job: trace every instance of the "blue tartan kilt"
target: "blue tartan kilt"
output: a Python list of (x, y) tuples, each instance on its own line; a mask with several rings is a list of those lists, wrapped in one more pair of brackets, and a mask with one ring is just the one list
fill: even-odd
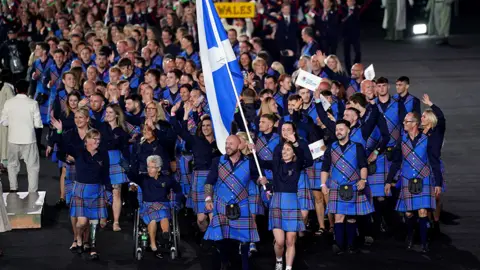
[(401, 175), (401, 187), (399, 196), (396, 207), (396, 210), (400, 212), (408, 212), (423, 209), (436, 209), (436, 202), (435, 198), (433, 177), (427, 177), (423, 179), (423, 188), (421, 193), (416, 195), (410, 193), (408, 187), (409, 179)]
[[(376, 161), (376, 171), (374, 174), (367, 177), (367, 181), (371, 191), (373, 197), (385, 197), (385, 190), (384, 192), (385, 183), (391, 163), (391, 162), (387, 160), (385, 154), (378, 154)], [(386, 195), (391, 197), (391, 194)]]
[(262, 202), (263, 202), (264, 208), (268, 208), (270, 204), (271, 200), (271, 197), (269, 200), (267, 196), (267, 191), (263, 189), (263, 186), (260, 190), (260, 194)]
[(65, 164), (66, 172), (64, 183), (65, 197), (65, 198), (67, 205), (69, 205), (71, 201), (73, 189), (74, 184), (76, 180), (76, 169), (75, 165)]
[(349, 201), (344, 201), (340, 198), (338, 189), (340, 188), (337, 184), (335, 188), (331, 188), (329, 192), (329, 198), (326, 213), (335, 214), (349, 215), (356, 216), (360, 216), (367, 215), (375, 211), (374, 210), (368, 183), (363, 191), (358, 191), (356, 186), (353, 184), (353, 191), (354, 189), (353, 198)]
[(224, 239), (230, 239), (237, 240), (243, 243), (259, 242), (259, 236), (257, 230), (256, 225), (250, 212), (248, 197), (238, 203), (240, 208), (240, 217), (236, 220), (230, 220), (226, 217), (225, 212), (226, 204), (221, 199), (214, 195), (213, 201), (214, 203), (212, 220), (210, 222), (204, 237), (205, 240), (209, 240), (218, 241)]
[(308, 177), (310, 189), (315, 190), (321, 190), (321, 173), (322, 161), (320, 160), (315, 160), (313, 166), (312, 166), (306, 169), (306, 172)]
[(308, 179), (307, 175), (305, 171), (302, 171), (298, 182), (298, 190), (297, 194), (300, 207), (301, 210), (313, 210), (314, 208), (314, 204), (312, 194), (310, 188)]
[(192, 179), (192, 173), (190, 173), (189, 162), (193, 159), (193, 155), (182, 155), (179, 157), (177, 157), (177, 166), (179, 173), (179, 183), (181, 184), (182, 190), (184, 195), (188, 196), (190, 192)]
[(70, 217), (84, 217), (93, 220), (98, 220), (103, 218), (107, 218), (107, 212), (105, 198), (105, 191), (103, 185), (97, 184), (86, 184), (75, 182), (72, 193), (72, 197), (70, 205)]
[(193, 178), (191, 192), (189, 198), (191, 198), (191, 203), (193, 211), (197, 214), (204, 213), (211, 213), (205, 209), (205, 192), (204, 187), (209, 171), (207, 170), (195, 170), (193, 173)]
[(129, 180), (126, 174), (124, 169), (122, 168), (120, 164), (122, 156), (120, 150), (110, 150), (108, 151), (110, 163), (109, 171), (110, 175), (110, 181), (112, 185), (117, 184), (122, 184), (128, 182), (129, 182)]
[(168, 218), (169, 220), (171, 216), (170, 207), (170, 206), (168, 202), (142, 202), (142, 204), (140, 210), (140, 216), (144, 223), (148, 225), (151, 221), (159, 222), (163, 219)]
[(262, 199), (260, 194), (259, 187), (254, 181), (249, 181), (249, 187), (248, 191), (249, 197), (248, 199), (249, 203), (250, 213), (256, 215), (264, 215), (265, 210), (264, 208)]
[(302, 216), (301, 212), (300, 207), (296, 193), (285, 193), (277, 192), (273, 194), (270, 205), (269, 216), (269, 230), (280, 229), (286, 232), (298, 232), (305, 231), (305, 225)]

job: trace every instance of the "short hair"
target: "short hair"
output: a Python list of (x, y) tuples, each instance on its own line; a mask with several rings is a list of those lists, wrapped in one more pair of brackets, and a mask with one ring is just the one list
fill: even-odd
[(351, 108), (347, 108), (344, 110), (349, 110), (354, 112), (357, 116), (359, 119), (361, 114), (360, 111), (355, 108), (349, 107)]
[(273, 97), (274, 93), (272, 89), (264, 89), (260, 91), (259, 96), (261, 97), (267, 94), (271, 94)]
[(256, 93), (255, 90), (249, 88), (245, 88), (241, 93), (241, 96), (244, 97), (249, 97), (254, 98), (256, 97)]
[(185, 39), (189, 41), (193, 46), (194, 42), (194, 39), (192, 35), (186, 35), (182, 37), (184, 38), (182, 39)]
[(26, 82), (28, 81), (22, 79), (22, 80), (17, 81), (15, 85), (15, 90), (16, 88), (17, 93), (21, 94), (25, 94), (28, 93), (29, 86), (29, 82)]
[(189, 91), (187, 92), (191, 92), (193, 88), (190, 84), (184, 84), (180, 86), (179, 89), (184, 88), (185, 88)]
[(388, 84), (389, 82), (387, 78), (383, 77), (379, 77), (376, 81), (377, 84)]
[(50, 48), (48, 44), (49, 43), (43, 42), (39, 42), (35, 45), (37, 46), (41, 47), (40, 48), (48, 53), (48, 52)]
[(299, 100), (303, 98), (299, 95), (297, 94), (293, 94), (288, 97), (288, 101)]
[(421, 118), (420, 114), (417, 112), (410, 112), (409, 114), (413, 115), (412, 116), (412, 120), (419, 125), (421, 122), (420, 118), (421, 120)]
[(155, 77), (155, 80), (158, 81), (161, 75), (161, 71), (157, 69), (148, 69), (145, 73), (145, 74), (149, 74)]
[(410, 84), (410, 80), (409, 77), (405, 76), (402, 76), (398, 78), (397, 81), (398, 82), (405, 82), (406, 84)]
[(277, 80), (276, 76), (271, 75), (267, 75), (266, 77), (265, 75), (265, 80), (269, 79), (273, 79), (274, 83), (277, 84)]
[(131, 67), (132, 65), (132, 61), (128, 58), (122, 58), (118, 63), (118, 65), (120, 68), (125, 67)]
[(161, 168), (163, 166), (163, 162), (162, 158), (158, 155), (152, 155), (147, 157), (147, 164), (151, 162), (154, 163), (157, 168)]
[(305, 27), (303, 30), (306, 35), (308, 35), (308, 36), (313, 38), (314, 36), (314, 31), (312, 27)]
[(272, 114), (264, 114), (260, 117), (263, 118), (270, 120), (273, 123), (274, 125), (277, 120), (276, 116)]
[(173, 73), (177, 79), (180, 79), (183, 73), (178, 69), (174, 69), (169, 72), (167, 73)]
[(125, 100), (129, 100), (129, 99), (133, 101), (134, 102), (138, 102), (140, 105), (142, 101), (142, 98), (137, 94), (132, 94), (130, 95), (129, 96), (125, 98)]
[(365, 95), (361, 93), (354, 93), (349, 99), (350, 102), (353, 103), (358, 104), (362, 107), (364, 108), (366, 107), (368, 103)]
[(346, 126), (350, 129), (351, 127), (351, 125), (349, 121), (342, 119), (336, 121), (336, 125), (344, 124)]
[(56, 49), (54, 52), (54, 54), (60, 53), (61, 54), (64, 56), (65, 56), (65, 51), (61, 49)]
[(101, 133), (96, 129), (92, 129), (88, 130), (84, 138), (85, 143), (88, 140), (86, 139), (91, 139), (97, 136), (101, 137)]

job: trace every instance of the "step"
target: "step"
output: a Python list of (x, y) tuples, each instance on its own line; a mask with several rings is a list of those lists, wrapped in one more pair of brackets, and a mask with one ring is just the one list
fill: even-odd
[(11, 223), (12, 229), (36, 229), (41, 228), (41, 219), (46, 192), (44, 191), (39, 191), (30, 193), (26, 192), (8, 193), (4, 193), (3, 197), (5, 204), (10, 223)]

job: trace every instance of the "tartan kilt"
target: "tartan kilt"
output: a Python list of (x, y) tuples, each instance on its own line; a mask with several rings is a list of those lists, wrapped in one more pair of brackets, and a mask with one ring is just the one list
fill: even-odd
[(269, 200), (267, 196), (267, 191), (263, 189), (263, 186), (260, 190), (260, 194), (261, 200), (263, 204), (264, 208), (268, 208), (270, 204), (271, 200), (271, 197)]
[(71, 201), (73, 189), (74, 184), (76, 180), (76, 169), (75, 165), (65, 164), (66, 172), (64, 183), (65, 197), (65, 198), (67, 205), (69, 205)]
[(171, 215), (169, 203), (161, 202), (142, 202), (142, 204), (140, 210), (140, 217), (143, 221), (147, 225), (152, 221), (160, 222), (162, 219), (166, 218), (170, 219)]
[[(386, 197), (384, 190), (385, 186), (385, 181), (388, 175), (389, 168), (391, 164), (391, 162), (387, 160), (385, 154), (378, 154), (376, 161), (376, 172), (372, 175), (368, 175), (367, 180), (371, 192), (373, 197)], [(391, 197), (391, 194), (386, 195)]]
[(128, 182), (129, 182), (129, 180), (126, 174), (124, 169), (122, 168), (120, 164), (122, 155), (120, 151), (121, 150), (110, 150), (108, 151), (110, 163), (109, 171), (110, 175), (110, 181), (112, 185), (117, 184), (122, 184)]
[(330, 189), (329, 194), (329, 199), (327, 207), (327, 213), (334, 214), (350, 215), (355, 216), (360, 216), (367, 215), (375, 211), (374, 210), (368, 183), (362, 191), (358, 191), (356, 185), (353, 186), (354, 192), (353, 198), (349, 201), (344, 201), (340, 198), (338, 190), (340, 188), (334, 189)]
[(423, 179), (423, 188), (421, 194), (415, 195), (410, 193), (408, 187), (409, 179), (401, 176), (401, 188), (398, 200), (397, 201), (396, 210), (400, 212), (408, 212), (417, 210), (422, 209), (436, 209), (436, 202), (435, 198), (433, 177), (427, 177)]
[(193, 178), (191, 192), (189, 198), (191, 201), (189, 205), (191, 205), (193, 210), (196, 214), (205, 213), (211, 213), (205, 209), (205, 191), (204, 187), (209, 171), (207, 170), (195, 170), (193, 173)]
[(298, 183), (298, 190), (297, 195), (301, 210), (313, 210), (314, 208), (314, 204), (312, 194), (309, 185), (309, 183), (307, 175), (304, 170), (303, 172), (302, 170)]
[(105, 198), (105, 191), (103, 185), (97, 184), (86, 184), (75, 182), (72, 193), (72, 197), (70, 205), (70, 217), (84, 217), (93, 220), (98, 220), (103, 218), (107, 218), (107, 212)]
[[(444, 161), (440, 159), (441, 171), (443, 178), (442, 189), (442, 193), (445, 192), (446, 192), (446, 186), (447, 182), (446, 184), (445, 173), (445, 167), (443, 162)], [(434, 180), (433, 182), (435, 182)]]
[(277, 192), (273, 194), (270, 205), (269, 216), (269, 230), (280, 229), (286, 232), (298, 232), (305, 231), (305, 225), (302, 216), (301, 212), (300, 207), (296, 193), (287, 193)]
[(236, 220), (230, 220), (226, 217), (225, 212), (226, 205), (221, 199), (214, 195), (213, 201), (214, 203), (212, 220), (210, 222), (204, 237), (205, 240), (209, 240), (218, 241), (224, 239), (230, 239), (237, 240), (243, 243), (259, 242), (259, 237), (256, 226), (250, 211), (248, 199), (246, 198), (238, 203), (240, 208), (240, 217)]
[(193, 155), (182, 155), (176, 158), (176, 159), (178, 171), (179, 176), (178, 177), (179, 182), (181, 185), (183, 194), (187, 196), (190, 192), (192, 179), (192, 174), (190, 173), (189, 162), (193, 159)]
[(306, 169), (306, 172), (308, 177), (310, 189), (315, 190), (321, 190), (321, 173), (322, 161), (320, 160), (315, 160), (313, 166), (312, 166)]
[(256, 215), (264, 215), (265, 210), (264, 208), (262, 199), (260, 194), (259, 187), (254, 181), (249, 181), (248, 193), (249, 195), (248, 199), (249, 203), (250, 213)]

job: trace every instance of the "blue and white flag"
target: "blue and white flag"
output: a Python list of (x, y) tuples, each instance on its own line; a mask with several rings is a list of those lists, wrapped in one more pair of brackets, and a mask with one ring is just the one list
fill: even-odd
[(196, 5), (200, 53), (202, 68), (204, 76), (207, 97), (217, 144), (219, 150), (225, 155), (225, 145), (226, 139), (230, 134), (230, 130), (234, 115), (237, 102), (236, 93), (240, 95), (244, 83), (241, 71), (235, 55), (224, 28), (219, 17), (212, 0), (197, 0)]

